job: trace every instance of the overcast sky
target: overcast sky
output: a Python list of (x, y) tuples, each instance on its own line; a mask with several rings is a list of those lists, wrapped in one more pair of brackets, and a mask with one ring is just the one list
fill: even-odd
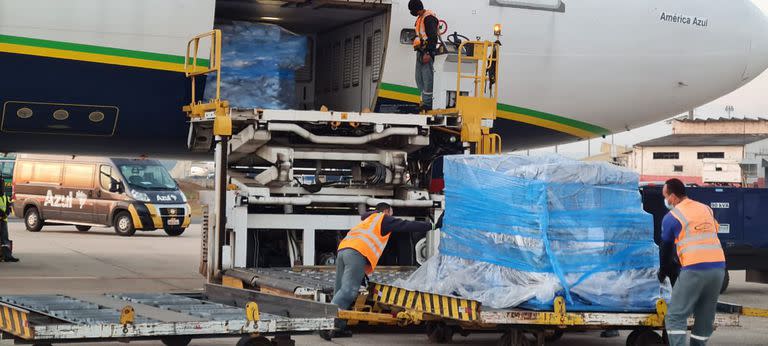
[[(731, 104), (734, 108), (733, 117), (740, 117), (744, 116), (753, 117), (768, 117), (768, 71), (764, 73), (748, 84), (739, 89), (708, 104), (701, 106), (694, 111), (697, 118), (726, 116), (725, 107)], [(665, 122), (661, 122), (626, 132), (615, 135), (614, 140), (616, 144), (631, 146), (636, 143), (671, 133), (671, 126)], [(577, 159), (587, 156), (587, 142), (581, 142), (557, 147), (558, 153)], [(604, 139), (594, 139), (590, 141), (592, 155), (599, 153), (601, 142), (605, 141), (610, 143), (611, 137)], [(768, 0), (753, 0), (764, 12), (768, 14)], [(531, 152), (553, 152), (555, 148), (546, 148)]]

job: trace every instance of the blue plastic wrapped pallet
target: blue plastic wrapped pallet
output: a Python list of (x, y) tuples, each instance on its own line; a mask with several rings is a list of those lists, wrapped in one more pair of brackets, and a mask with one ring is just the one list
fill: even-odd
[(668, 290), (659, 283), (656, 277), (658, 266), (658, 249), (653, 240), (653, 219), (642, 210), (637, 173), (604, 163), (586, 163), (553, 156), (533, 157), (510, 155), (492, 156), (450, 156), (444, 158), (446, 209), (439, 247), (439, 254), (431, 258), (408, 279), (396, 284), (411, 290), (463, 297), (481, 302), (485, 306), (496, 308), (518, 307), (551, 310), (555, 296), (564, 296), (568, 309), (575, 311), (654, 311), (657, 298), (668, 296)]
[[(307, 41), (306, 37), (291, 33), (276, 25), (236, 21), (226, 25), (216, 25), (222, 32), (222, 59), (221, 98), (229, 101), (232, 107), (239, 108), (287, 109), (293, 108), (296, 103), (295, 71), (304, 66), (307, 53)], [(215, 88), (207, 87), (205, 91), (205, 99), (212, 99), (215, 95)], [(207, 85), (215, 85), (215, 74), (208, 77)]]

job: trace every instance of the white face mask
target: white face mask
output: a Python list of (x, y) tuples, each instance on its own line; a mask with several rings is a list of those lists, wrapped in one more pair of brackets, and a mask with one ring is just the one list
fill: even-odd
[(665, 197), (664, 199), (664, 203), (666, 208), (670, 210), (674, 209), (674, 206), (671, 205)]

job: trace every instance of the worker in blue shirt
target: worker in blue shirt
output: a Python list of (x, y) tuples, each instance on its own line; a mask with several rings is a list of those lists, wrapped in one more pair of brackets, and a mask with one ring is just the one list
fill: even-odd
[(725, 273), (725, 257), (718, 236), (719, 225), (714, 217), (713, 211), (706, 205), (693, 200), (687, 197), (684, 184), (679, 179), (670, 179), (665, 184), (662, 192), (665, 200), (665, 204), (671, 211), (663, 218), (660, 252), (660, 267), (658, 279), (663, 282), (665, 277), (673, 274), (675, 251), (682, 267), (673, 289), (666, 319), (666, 330), (669, 337), (670, 345), (682, 346), (686, 344), (687, 325), (688, 318), (693, 314), (695, 321), (691, 333), (690, 342), (692, 346), (705, 345), (713, 332), (717, 302)]

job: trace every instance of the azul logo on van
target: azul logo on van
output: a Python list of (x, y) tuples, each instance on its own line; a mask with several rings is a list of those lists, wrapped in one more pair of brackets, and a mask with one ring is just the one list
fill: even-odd
[(178, 197), (175, 195), (157, 195), (156, 198), (158, 202), (174, 202), (178, 200)]
[(51, 190), (48, 190), (46, 196), (44, 203), (44, 206), (49, 206), (57, 208), (74, 208), (74, 204), (75, 200), (80, 209), (84, 209), (83, 208), (88, 198), (87, 194), (81, 191), (77, 191), (74, 195), (71, 191), (66, 195), (53, 194)]

